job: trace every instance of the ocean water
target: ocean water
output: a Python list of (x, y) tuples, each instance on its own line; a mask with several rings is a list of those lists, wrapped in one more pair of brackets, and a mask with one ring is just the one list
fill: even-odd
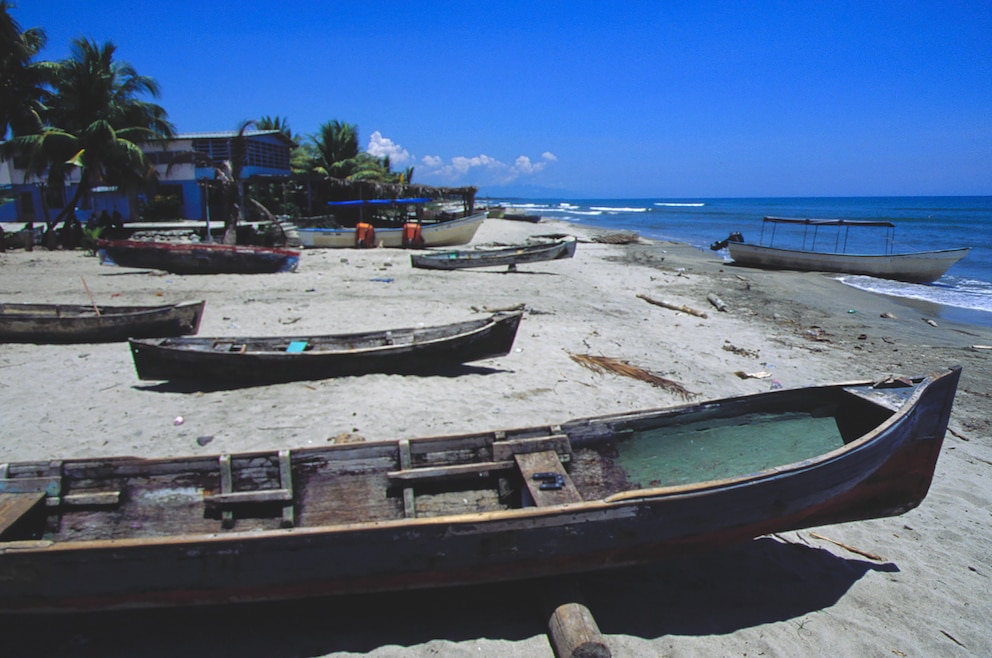
[[(693, 199), (509, 199), (489, 200), (551, 218), (604, 229), (636, 231), (645, 238), (683, 242), (709, 252), (709, 245), (736, 231), (742, 233), (747, 242), (768, 242), (770, 234), (761, 235), (764, 216), (830, 219), (884, 220), (894, 223), (896, 229), (875, 228), (851, 229), (845, 249), (852, 253), (883, 253), (888, 245), (895, 252), (971, 247), (971, 253), (952, 267), (942, 278), (931, 284), (912, 284), (860, 276), (836, 275), (847, 285), (874, 292), (916, 300), (933, 307), (936, 315), (951, 320), (992, 327), (992, 196), (976, 197), (872, 197)], [(780, 225), (776, 230), (775, 245), (801, 244), (802, 234), (791, 235)], [(834, 232), (818, 233), (817, 249), (833, 250)], [(726, 249), (713, 255), (729, 260)]]

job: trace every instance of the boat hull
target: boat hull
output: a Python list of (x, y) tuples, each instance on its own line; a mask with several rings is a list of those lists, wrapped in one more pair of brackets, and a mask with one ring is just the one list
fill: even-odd
[(930, 283), (940, 278), (949, 268), (968, 254), (969, 248), (899, 254), (877, 255), (832, 253), (792, 250), (730, 241), (727, 246), (732, 260), (742, 265), (770, 269), (783, 269), (840, 273), (862, 275), (915, 283)]
[(460, 364), (506, 355), (511, 349), (522, 314), (496, 314), (489, 318), (438, 327), (328, 336), (260, 338), (212, 337), (129, 341), (138, 378), (145, 380), (205, 380), (243, 383), (269, 383), (320, 379), (376, 373), (411, 374), (437, 372)]
[(501, 249), (448, 251), (411, 254), (411, 264), (414, 268), (425, 269), (450, 270), (499, 266), (514, 266), (522, 264), (572, 258), (575, 252), (577, 241), (573, 236), (567, 239), (555, 241), (553, 243)]
[(0, 303), (0, 342), (61, 343), (109, 342), (125, 341), (131, 337), (142, 338), (178, 336), (194, 334), (198, 331), (205, 301), (152, 306), (85, 306), (81, 305)]
[[(486, 217), (486, 213), (478, 213), (467, 217), (429, 224), (421, 224), (421, 235), (423, 239), (422, 247), (438, 247), (464, 245), (470, 242)], [(356, 229), (351, 229), (298, 228), (301, 244), (308, 248), (356, 248)], [(376, 228), (375, 232), (376, 244), (390, 248), (403, 248), (403, 228)]]
[(98, 254), (102, 264), (161, 270), (176, 274), (258, 274), (296, 271), (300, 255), (297, 251), (283, 249), (240, 245), (226, 245), (210, 243), (174, 243), (143, 241), (121, 240), (117, 241), (99, 241)]
[[(52, 510), (95, 482), (120, 487), (118, 506), (144, 498), (175, 508), (138, 519), (122, 509), (57, 512), (62, 524), (82, 530), (110, 517), (129, 530), (83, 541), (18, 540), (6, 535), (0, 538), (0, 609), (8, 612), (89, 610), (270, 600), (470, 584), (558, 575), (656, 561), (680, 554), (706, 550), (774, 532), (900, 514), (918, 505), (928, 492), (961, 370), (956, 368), (922, 381), (902, 401), (871, 401), (865, 384), (780, 391), (677, 408), (571, 421), (559, 427), (316, 448), (279, 454), (300, 490), (292, 497), (300, 527), (258, 527), (244, 514), (229, 529), (202, 511), (203, 501), (221, 478), (217, 456), (164, 460), (80, 460), (59, 462), (58, 479), (14, 477), (47, 468), (52, 464), (10, 465), (4, 491), (35, 484), (63, 497), (39, 509)], [(822, 455), (754, 473), (695, 484), (632, 490), (600, 498), (481, 513), (476, 512), (379, 520), (370, 511), (407, 497), (401, 490), (383, 498), (384, 489), (346, 489), (343, 481), (385, 469), (399, 469), (400, 477), (417, 469), (404, 462), (404, 453), (419, 461), (436, 452), (478, 453), (495, 459), (501, 446), (519, 460), (526, 443), (568, 437), (574, 450), (619, 433), (676, 421), (687, 416), (728, 420), (739, 413), (814, 410), (826, 403), (840, 405), (838, 422), (859, 428), (842, 447)], [(126, 536), (155, 523), (171, 522), (184, 513), (191, 528), (187, 534), (158, 534), (151, 526), (141, 538)], [(173, 474), (178, 488), (143, 492), (155, 472)], [(266, 462), (262, 452), (240, 456), (257, 472)], [(327, 520), (355, 512), (368, 515), (355, 522)], [(337, 473), (320, 488), (316, 473), (327, 469)], [(575, 481), (584, 487), (602, 476), (600, 472)], [(305, 527), (308, 515), (324, 519), (318, 527)], [(580, 476), (582, 463), (571, 463), (572, 477)]]

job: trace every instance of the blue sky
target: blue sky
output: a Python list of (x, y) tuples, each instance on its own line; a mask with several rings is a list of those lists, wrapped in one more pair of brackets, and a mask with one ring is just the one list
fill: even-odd
[(479, 185), (481, 192), (600, 198), (992, 194), (992, 2), (846, 2), (531, 1), (463, 2), (210, 1), (154, 3), (111, 0), (17, 0), (12, 14), (23, 28), (43, 27), (50, 38), (43, 59), (66, 58), (70, 40), (81, 36), (118, 45), (118, 57), (162, 85), (159, 101), (180, 133), (234, 129), (241, 120), (267, 115), (287, 118), (294, 133), (307, 135), (332, 118), (358, 125), (361, 146), (379, 154), (391, 152), (394, 168), (415, 167), (414, 182), (436, 185)]

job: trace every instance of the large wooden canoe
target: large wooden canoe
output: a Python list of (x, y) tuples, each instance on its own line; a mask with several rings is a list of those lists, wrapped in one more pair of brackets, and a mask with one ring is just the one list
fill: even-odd
[(129, 337), (159, 337), (195, 334), (198, 330), (205, 301), (188, 301), (179, 303), (151, 306), (107, 306), (29, 303), (0, 303), (0, 342), (69, 343), (126, 341)]
[(786, 530), (902, 514), (921, 503), (931, 484), (961, 370), (954, 368), (889, 389), (866, 382), (775, 391), (678, 407), (575, 420), (558, 425), (464, 435), (323, 446), (316, 448), (166, 459), (76, 459), (6, 464), (0, 476), (0, 609), (8, 611), (81, 610), (269, 600), (523, 579), (649, 562)]
[(411, 254), (411, 265), (415, 268), (449, 270), (498, 266), (513, 269), (519, 264), (573, 258), (577, 242), (575, 236), (566, 236), (560, 239), (545, 242), (505, 248), (447, 251), (443, 250)]
[(102, 239), (98, 244), (98, 254), (102, 264), (162, 270), (177, 274), (258, 274), (296, 271), (301, 253), (293, 250), (254, 246), (207, 243), (165, 242), (122, 240), (107, 241)]
[(316, 379), (372, 373), (417, 373), (436, 372), (455, 365), (505, 355), (511, 350), (522, 312), (494, 314), (490, 317), (434, 327), (406, 328), (362, 333), (316, 336), (272, 337), (204, 337), (130, 340), (130, 346), (138, 377), (147, 380), (208, 380), (241, 383), (267, 383)]
[[(428, 247), (438, 247), (464, 245), (470, 242), (486, 217), (486, 213), (482, 212), (457, 219), (421, 224), (420, 233), (423, 242), (417, 246)], [(301, 243), (305, 247), (334, 248), (353, 248), (358, 246), (355, 228), (298, 228)], [(395, 248), (404, 247), (402, 228), (376, 228), (374, 242), (376, 246)]]

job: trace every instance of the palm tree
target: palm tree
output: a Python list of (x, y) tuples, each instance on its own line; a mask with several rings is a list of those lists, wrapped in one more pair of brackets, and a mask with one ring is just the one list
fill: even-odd
[(353, 124), (332, 120), (321, 125), (317, 136), (310, 136), (317, 149), (317, 161), (315, 169), (320, 173), (332, 177), (344, 179), (350, 177), (357, 167), (356, 159), (359, 155), (358, 136), (358, 127)]
[(175, 129), (168, 120), (166, 111), (157, 104), (137, 99), (139, 95), (159, 96), (159, 87), (153, 79), (139, 75), (131, 65), (114, 59), (116, 48), (110, 41), (100, 47), (94, 42), (83, 38), (73, 41), (70, 58), (53, 67), (50, 83), (54, 91), (51, 103), (42, 116), (45, 126), (40, 132), (15, 137), (10, 143), (15, 150), (28, 156), (27, 174), (47, 177), (49, 189), (62, 189), (72, 168), (80, 168), (80, 178), (74, 196), (55, 219), (47, 222), (50, 231), (69, 214), (95, 185), (114, 185), (124, 189), (134, 189), (154, 177), (155, 171), (140, 147), (141, 143), (154, 139), (167, 139), (175, 136)]
[(45, 84), (50, 66), (47, 62), (35, 63), (31, 61), (45, 45), (47, 40), (45, 32), (40, 28), (33, 28), (24, 31), (9, 13), (13, 6), (5, 0), (0, 0), (0, 140), (4, 139), (9, 129), (14, 136), (36, 132), (42, 129), (41, 116), (47, 96)]

